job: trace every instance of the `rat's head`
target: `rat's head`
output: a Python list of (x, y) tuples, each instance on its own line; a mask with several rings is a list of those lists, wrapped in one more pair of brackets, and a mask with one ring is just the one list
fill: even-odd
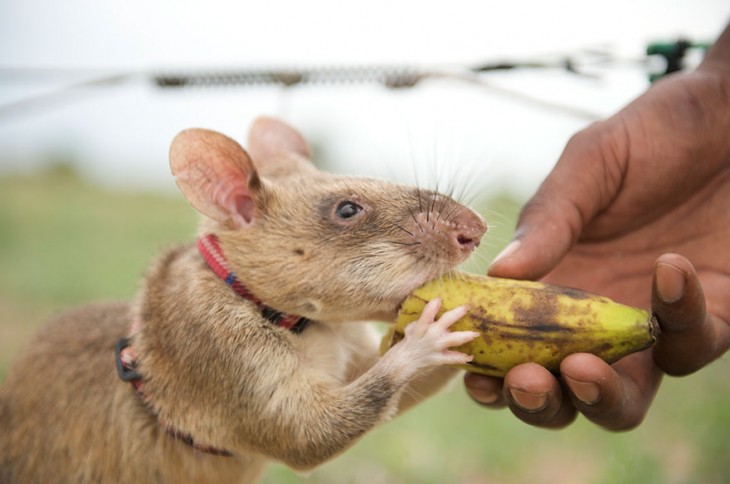
[(173, 140), (170, 157), (172, 171), (181, 190), (192, 206), (207, 217), (202, 230), (217, 235), (230, 266), (244, 285), (268, 306), (317, 320), (332, 321), (393, 318), (400, 302), (416, 287), (446, 272), (465, 260), (474, 250), (487, 228), (482, 218), (474, 211), (438, 193), (376, 179), (337, 176), (318, 171), (309, 160), (309, 149), (301, 135), (288, 125), (270, 118), (260, 118), (251, 127), (247, 152), (233, 140), (219, 133), (198, 129), (185, 130)]

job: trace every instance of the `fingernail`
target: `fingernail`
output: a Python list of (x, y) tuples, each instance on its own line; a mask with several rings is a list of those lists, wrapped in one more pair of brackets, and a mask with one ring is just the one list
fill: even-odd
[(685, 288), (685, 274), (679, 269), (672, 265), (664, 263), (658, 263), (656, 267), (656, 278), (657, 292), (659, 297), (664, 303), (669, 304), (673, 303), (679, 300), (683, 297)]
[(598, 384), (591, 382), (586, 382), (572, 379), (564, 375), (563, 377), (573, 394), (582, 402), (588, 405), (592, 405), (596, 403), (600, 400), (601, 394), (600, 386)]
[(515, 388), (510, 388), (510, 394), (513, 400), (524, 410), (530, 412), (537, 412), (543, 409), (547, 406), (547, 395), (544, 393), (535, 393), (527, 392), (523, 390)]
[(492, 391), (486, 390), (482, 390), (471, 387), (471, 396), (479, 403), (488, 405), (496, 402), (499, 398), (498, 394)]
[(493, 386), (482, 382), (482, 378), (471, 378), (473, 379), (464, 380), (468, 382), (467, 387), (472, 398), (479, 403), (487, 405), (495, 403), (499, 399), (499, 394), (494, 390)]
[(520, 248), (521, 244), (521, 240), (514, 240), (508, 244), (495, 258), (490, 265), (490, 268), (496, 264), (501, 261), (509, 258), (515, 255)]

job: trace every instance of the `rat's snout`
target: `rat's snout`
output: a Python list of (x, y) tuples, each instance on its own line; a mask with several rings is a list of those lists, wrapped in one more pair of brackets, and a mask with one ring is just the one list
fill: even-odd
[(420, 203), (421, 210), (408, 213), (411, 219), (404, 232), (412, 235), (411, 239), (412, 243), (407, 244), (411, 251), (432, 261), (438, 261), (446, 266), (453, 266), (466, 260), (479, 245), (488, 228), (484, 220), (479, 214), (467, 207), (445, 196), (433, 193), (429, 199)]
[(465, 208), (463, 212), (458, 214), (453, 220), (454, 230), (452, 234), (452, 241), (460, 250), (468, 255), (478, 247), (482, 238), (489, 228), (486, 223), (480, 215), (473, 211)]

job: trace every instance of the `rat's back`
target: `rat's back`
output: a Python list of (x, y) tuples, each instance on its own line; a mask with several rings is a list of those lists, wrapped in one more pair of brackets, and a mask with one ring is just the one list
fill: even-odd
[[(106, 450), (93, 444), (99, 442), (111, 442), (108, 434), (115, 426), (118, 384), (114, 377), (114, 342), (125, 333), (128, 323), (128, 305), (123, 303), (100, 303), (86, 306), (66, 312), (51, 322), (37, 334), (33, 342), (14, 364), (0, 390), (0, 420), (3, 431), (0, 437), (0, 463), (2, 482), (53, 482), (59, 478), (58, 469), (65, 469), (67, 475), (74, 475), (78, 482), (102, 479), (104, 475), (84, 475), (78, 460), (94, 461), (106, 454)], [(105, 468), (114, 471), (114, 461), (105, 457)], [(43, 475), (44, 470), (55, 469), (54, 475)]]

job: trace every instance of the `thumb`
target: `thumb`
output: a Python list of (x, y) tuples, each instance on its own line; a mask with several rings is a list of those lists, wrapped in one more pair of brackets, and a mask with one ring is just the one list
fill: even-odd
[(707, 313), (704, 294), (693, 265), (685, 258), (676, 254), (665, 254), (656, 259), (652, 295), (652, 309), (659, 322), (661, 329), (659, 340), (653, 351), (654, 360), (659, 367), (668, 374), (677, 376), (686, 375), (698, 370), (723, 354), (730, 345), (730, 325), (718, 317)]
[(602, 200), (611, 199), (620, 185), (615, 177), (607, 177), (607, 162), (602, 145), (608, 137), (603, 132), (608, 130), (605, 122), (595, 124), (573, 136), (566, 146), (555, 167), (543, 182), (536, 193), (523, 208), (518, 221), (513, 240), (494, 260), (488, 271), (491, 276), (521, 279), (539, 279), (552, 270), (563, 258), (573, 246), (581, 235), (585, 226), (589, 223), (602, 207)]
[(495, 259), (490, 266), (488, 272), (490, 276), (536, 280), (544, 276), (559, 263), (575, 243), (583, 227), (582, 222), (576, 207), (566, 200), (556, 199), (549, 196), (550, 190), (543, 185), (538, 192), (524, 207), (519, 218), (513, 239)]

